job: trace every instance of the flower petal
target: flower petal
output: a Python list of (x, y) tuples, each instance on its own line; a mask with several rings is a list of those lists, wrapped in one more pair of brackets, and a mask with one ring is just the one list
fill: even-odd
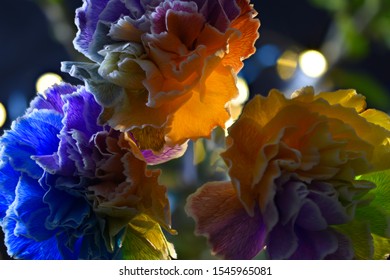
[(16, 227), (16, 223), (17, 219), (15, 213), (9, 211), (7, 216), (4, 220), (3, 227), (5, 235), (5, 243), (7, 247), (7, 253), (12, 257), (19, 259), (26, 259), (41, 260), (50, 259), (54, 260), (58, 259), (62, 259), (62, 257), (56, 249), (57, 245), (57, 241), (55, 236), (47, 240), (39, 242), (33, 239), (24, 237), (23, 235), (17, 235), (13, 232)]
[(227, 259), (250, 259), (256, 256), (264, 247), (265, 235), (265, 226), (262, 221), (259, 211), (255, 212), (253, 217), (249, 216), (242, 205), (237, 198), (234, 189), (230, 182), (211, 182), (204, 185), (188, 198), (186, 208), (187, 214), (194, 218), (196, 222), (196, 234), (205, 235), (212, 246), (214, 253), (223, 256)]
[(188, 139), (196, 139), (200, 137), (210, 137), (212, 131), (216, 126), (225, 127), (225, 124), (229, 117), (226, 107), (226, 103), (237, 95), (237, 89), (234, 77), (231, 73), (230, 69), (220, 66), (209, 75), (205, 82), (205, 88), (198, 91), (193, 91), (191, 98), (178, 109), (169, 119), (167, 126), (168, 132), (166, 136), (166, 140), (169, 145), (182, 144)]
[(312, 231), (300, 230), (296, 233), (299, 239), (299, 243), (298, 247), (293, 255), (288, 259), (307, 260), (313, 260), (324, 259), (328, 255), (334, 253), (338, 248), (338, 240), (334, 233), (330, 230), (316, 231)]
[(232, 21), (230, 28), (236, 29), (240, 31), (240, 36), (233, 38), (229, 43), (229, 51), (227, 55), (223, 61), (224, 65), (229, 65), (233, 67), (236, 73), (237, 73), (242, 69), (243, 65), (242, 61), (252, 55), (255, 51), (255, 47), (254, 45), (259, 36), (258, 30), (260, 26), (259, 20), (254, 18), (257, 14), (257, 13), (249, 3), (249, 1), (245, 0), (240, 0), (235, 2), (237, 2), (241, 9), (241, 13), (239, 17)]
[(19, 171), (25, 172), (30, 176), (38, 179), (42, 175), (42, 170), (34, 161), (30, 156), (43, 155), (51, 155), (56, 152), (59, 140), (57, 136), (58, 133), (61, 128), (61, 117), (59, 113), (44, 109), (40, 111), (34, 111), (30, 114), (21, 118), (16, 122), (14, 122), (10, 130), (5, 132), (1, 140), (1, 144), (4, 145), (2, 152), (9, 157), (9, 161), (12, 166)]
[(100, 60), (98, 54), (90, 51), (92, 45), (97, 43), (93, 42), (103, 35), (97, 34), (96, 30), (99, 24), (99, 22), (104, 21), (108, 22), (117, 20), (121, 15), (125, 14), (127, 10), (124, 5), (123, 1), (117, 0), (102, 0), (104, 1), (92, 0), (89, 1), (83, 0), (83, 6), (76, 10), (76, 24), (78, 28), (78, 31), (74, 40), (74, 47), (79, 51), (88, 57), (93, 60)]

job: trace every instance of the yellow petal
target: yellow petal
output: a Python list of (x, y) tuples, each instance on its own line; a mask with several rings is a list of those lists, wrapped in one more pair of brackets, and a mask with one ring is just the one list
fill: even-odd
[(360, 114), (363, 117), (368, 121), (371, 123), (378, 125), (386, 129), (386, 130), (390, 130), (390, 116), (387, 114), (381, 111), (373, 109), (370, 109), (366, 110)]
[(365, 98), (363, 95), (357, 94), (356, 90), (340, 90), (332, 92), (322, 92), (315, 96), (315, 99), (323, 98), (324, 99), (331, 105), (339, 104), (343, 107), (347, 108), (351, 108), (355, 109), (355, 111), (359, 113), (364, 111), (366, 108), (366, 103)]

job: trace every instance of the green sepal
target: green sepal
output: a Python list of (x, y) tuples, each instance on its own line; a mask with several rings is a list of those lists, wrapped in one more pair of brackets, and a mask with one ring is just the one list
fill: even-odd
[(373, 258), (376, 260), (382, 260), (387, 259), (390, 253), (390, 238), (386, 238), (378, 236), (374, 234), (373, 233), (374, 247), (375, 249)]
[(121, 259), (136, 260), (168, 260), (176, 258), (176, 253), (172, 244), (167, 241), (159, 224), (153, 220), (148, 215), (140, 214), (131, 220), (126, 229), (126, 232), (122, 244), (118, 244), (121, 248)]

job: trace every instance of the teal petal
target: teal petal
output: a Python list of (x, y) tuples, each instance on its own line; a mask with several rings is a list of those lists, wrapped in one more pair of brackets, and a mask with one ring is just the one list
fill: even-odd
[(63, 62), (61, 68), (62, 71), (67, 72), (72, 76), (81, 80), (85, 82), (86, 88), (89, 91), (94, 95), (96, 99), (99, 104), (105, 107), (111, 107), (119, 102), (123, 98), (124, 94), (124, 89), (118, 86), (107, 81), (98, 73), (99, 65), (94, 63), (72, 62)]

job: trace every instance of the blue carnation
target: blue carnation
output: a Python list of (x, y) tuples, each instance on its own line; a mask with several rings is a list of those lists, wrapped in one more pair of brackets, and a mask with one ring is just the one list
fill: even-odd
[[(83, 87), (77, 87), (65, 84), (55, 86), (33, 100), (25, 115), (14, 121), (10, 130), (5, 132), (0, 141), (0, 223), (5, 234), (5, 242), (10, 256), (19, 259), (110, 259), (133, 258), (169, 258), (172, 253), (162, 233), (160, 226), (170, 231), (170, 212), (165, 186), (158, 184), (159, 170), (147, 170), (145, 158), (132, 139), (127, 134), (97, 124), (98, 117), (102, 109), (95, 100), (92, 94)], [(143, 223), (144, 229), (140, 224), (141, 219)], [(156, 246), (152, 242), (160, 242)]]
[(2, 148), (0, 154), (0, 220), (5, 236), (5, 242), (10, 256), (20, 259), (112, 259), (118, 252), (119, 248), (107, 248), (104, 236), (104, 220), (93, 212), (93, 207), (87, 197), (87, 189), (95, 180), (93, 172), (95, 165), (94, 145), (91, 139), (92, 135), (105, 129), (95, 123), (100, 112), (100, 107), (94, 100), (92, 95), (83, 88), (63, 84), (54, 87), (33, 100), (25, 115), (15, 121), (10, 130), (5, 132), (0, 141)]

